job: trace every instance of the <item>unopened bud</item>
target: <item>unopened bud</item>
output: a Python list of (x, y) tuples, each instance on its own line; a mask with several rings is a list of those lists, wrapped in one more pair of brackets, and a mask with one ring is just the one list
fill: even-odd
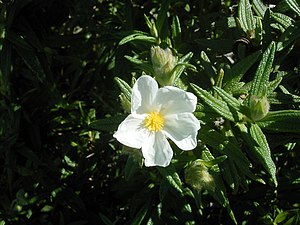
[(131, 113), (131, 104), (130, 102), (126, 97), (124, 93), (121, 93), (119, 96), (121, 103), (122, 106), (125, 112), (130, 113)]
[(172, 52), (169, 48), (165, 49), (163, 49), (158, 46), (153, 46), (151, 49), (151, 59), (153, 66), (154, 71), (156, 80), (158, 81), (161, 86), (172, 85), (173, 85), (174, 81), (173, 71), (176, 65), (177, 57), (173, 56)]
[(249, 103), (250, 109), (250, 114), (251, 118), (253, 121), (257, 121), (263, 118), (268, 114), (270, 107), (270, 105), (268, 101), (266, 96), (260, 97), (252, 95), (250, 98), (250, 105)]
[(196, 160), (186, 168), (185, 173), (185, 177), (186, 183), (187, 183), (193, 187), (196, 190), (200, 192), (203, 189), (214, 191), (215, 187), (214, 179), (212, 175), (209, 172), (207, 167), (202, 163), (198, 160)]

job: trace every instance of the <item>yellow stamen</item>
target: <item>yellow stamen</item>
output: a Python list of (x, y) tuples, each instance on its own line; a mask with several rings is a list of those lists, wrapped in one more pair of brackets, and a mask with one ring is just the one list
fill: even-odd
[(144, 122), (144, 126), (150, 131), (158, 132), (159, 131), (163, 128), (164, 124), (164, 120), (163, 116), (159, 113), (154, 111), (154, 112), (149, 113), (147, 117), (145, 118)]

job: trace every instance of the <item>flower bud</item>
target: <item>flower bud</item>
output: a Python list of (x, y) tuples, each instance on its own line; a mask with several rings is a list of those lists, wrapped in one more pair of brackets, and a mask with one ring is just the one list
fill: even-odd
[(196, 160), (186, 168), (185, 173), (185, 177), (186, 183), (187, 183), (193, 187), (196, 190), (200, 192), (202, 189), (206, 189), (212, 191), (214, 191), (215, 187), (214, 179), (212, 175), (209, 172), (207, 167), (202, 163), (198, 160)]
[(119, 96), (121, 103), (122, 106), (125, 112), (130, 113), (131, 111), (131, 104), (130, 102), (126, 97), (124, 93), (121, 93)]
[(270, 105), (268, 101), (266, 96), (260, 97), (252, 95), (250, 98), (250, 105), (249, 103), (250, 109), (250, 114), (251, 118), (253, 121), (257, 121), (263, 118), (267, 115), (269, 111)]
[(161, 86), (172, 85), (173, 85), (174, 81), (173, 71), (176, 65), (177, 57), (173, 56), (172, 52), (169, 48), (165, 49), (163, 49), (158, 46), (153, 46), (151, 49), (151, 59), (156, 79)]

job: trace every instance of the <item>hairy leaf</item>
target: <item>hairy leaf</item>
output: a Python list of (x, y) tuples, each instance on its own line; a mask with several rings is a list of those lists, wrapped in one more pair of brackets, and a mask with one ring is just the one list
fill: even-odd
[(253, 83), (250, 92), (250, 94), (258, 96), (263, 95), (266, 91), (267, 85), (269, 81), (269, 77), (272, 70), (273, 63), (275, 52), (276, 46), (274, 42), (272, 42), (263, 54), (262, 58), (259, 65), (254, 77)]

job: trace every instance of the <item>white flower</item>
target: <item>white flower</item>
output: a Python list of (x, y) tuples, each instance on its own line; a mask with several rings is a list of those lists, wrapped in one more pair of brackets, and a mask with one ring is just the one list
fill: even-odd
[(145, 166), (168, 166), (173, 156), (173, 152), (167, 138), (171, 139), (181, 150), (191, 150), (195, 148), (197, 144), (197, 132), (200, 128), (200, 123), (193, 114), (196, 107), (197, 99), (195, 95), (178, 88), (171, 86), (166, 86), (159, 89), (157, 82), (150, 76), (145, 75), (138, 78), (132, 90), (131, 103), (131, 113), (119, 126), (117, 132), (113, 135), (118, 141), (125, 145), (133, 148), (142, 149), (142, 153), (145, 160)]

